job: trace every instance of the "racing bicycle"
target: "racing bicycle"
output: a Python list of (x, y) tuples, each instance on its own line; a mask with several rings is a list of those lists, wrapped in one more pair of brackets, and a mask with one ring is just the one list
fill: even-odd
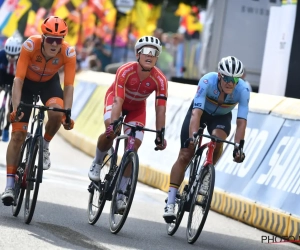
[(19, 162), (15, 178), (15, 187), (14, 185), (15, 195), (14, 202), (12, 209), (13, 216), (17, 217), (22, 205), (24, 195), (25, 193), (24, 219), (26, 224), (30, 223), (32, 219), (36, 205), (40, 184), (42, 183), (43, 173), (43, 123), (45, 114), (44, 113), (49, 110), (66, 113), (66, 123), (70, 123), (71, 111), (70, 109), (62, 109), (40, 105), (36, 105), (39, 100), (39, 95), (34, 95), (33, 100), (34, 104), (27, 104), (20, 102), (17, 111), (17, 117), (20, 116), (23, 107), (29, 107), (33, 108), (32, 122), (30, 132), (28, 132), (25, 140), (21, 148)]
[[(116, 121), (116, 125), (114, 131), (119, 131), (121, 130), (121, 126), (124, 125), (132, 129), (128, 135), (124, 134), (120, 135), (120, 132), (118, 132), (115, 142), (115, 147), (112, 147), (104, 158), (101, 166), (100, 177), (100, 181), (91, 181), (91, 182), (88, 188), (89, 193), (88, 208), (88, 222), (92, 225), (96, 223), (100, 216), (107, 200), (111, 201), (110, 214), (109, 216), (110, 228), (111, 233), (117, 234), (123, 226), (128, 216), (134, 196), (138, 178), (139, 166), (139, 160), (137, 152), (134, 151), (134, 146), (136, 135), (136, 131), (146, 131), (158, 133), (161, 142), (164, 142), (164, 127), (160, 130), (153, 130), (141, 126), (123, 122), (123, 118), (122, 116)], [(125, 151), (119, 164), (118, 163), (118, 152), (120, 141), (124, 139), (127, 140)], [(117, 201), (118, 195), (122, 195), (125, 199), (126, 206), (124, 211), (120, 212), (117, 211)], [(131, 168), (129, 179), (125, 188), (120, 188), (121, 181), (125, 171), (127, 168)]]
[[(2, 137), (3, 129), (4, 131), (4, 126), (6, 111), (6, 104), (10, 97), (11, 97), (11, 93), (10, 86), (11, 85), (5, 84), (4, 91), (4, 95), (2, 100), (2, 104), (0, 108), (0, 137)], [(11, 104), (8, 104), (8, 109), (10, 105)]]
[[(185, 170), (185, 177), (188, 177), (188, 181), (184, 180), (181, 185), (176, 195), (175, 203), (176, 219), (167, 223), (167, 231), (168, 235), (174, 235), (178, 228), (185, 212), (189, 212), (186, 233), (188, 243), (192, 244), (197, 240), (201, 233), (203, 228), (209, 211), (214, 189), (215, 181), (215, 169), (213, 163), (213, 155), (216, 143), (221, 142), (233, 145), (239, 149), (240, 155), (244, 154), (243, 151), (244, 140), (240, 140), (240, 144), (218, 138), (214, 136), (203, 134), (206, 124), (201, 124), (201, 126), (197, 133), (193, 134), (195, 141), (195, 150), (193, 156)], [(203, 162), (201, 159), (204, 149), (207, 149), (206, 157)], [(209, 142), (202, 144), (202, 137), (210, 138)]]

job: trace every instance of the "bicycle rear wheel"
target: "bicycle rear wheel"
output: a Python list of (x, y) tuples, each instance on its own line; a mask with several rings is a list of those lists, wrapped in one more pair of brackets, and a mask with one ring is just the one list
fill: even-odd
[(5, 114), (5, 108), (1, 107), (0, 110), (0, 136), (1, 138), (2, 134), (4, 128)]
[[(123, 226), (126, 220), (131, 207), (135, 192), (138, 176), (139, 166), (139, 162), (137, 153), (133, 151), (129, 151), (124, 154), (121, 162), (119, 174), (113, 194), (110, 211), (110, 231), (115, 234), (119, 232)], [(121, 181), (125, 171), (127, 167), (129, 167), (132, 166), (131, 174), (125, 188), (121, 188)], [(125, 209), (122, 211), (117, 211), (118, 194), (124, 196), (121, 198), (125, 201), (126, 205)]]
[(20, 157), (17, 172), (15, 176), (15, 183), (14, 187), (15, 191), (15, 196), (14, 203), (12, 207), (12, 210), (13, 216), (17, 217), (21, 208), (25, 191), (25, 185), (23, 185), (23, 180), (24, 172), (28, 158), (29, 153), (29, 149), (32, 138), (30, 137), (26, 139), (21, 148)]
[(24, 219), (26, 224), (30, 223), (32, 219), (36, 205), (37, 198), (38, 196), (39, 186), (42, 180), (43, 162), (43, 139), (42, 137), (38, 137), (35, 141), (31, 151), (30, 153), (28, 171), (26, 181), (27, 182), (25, 200)]
[(193, 244), (198, 238), (203, 228), (209, 211), (214, 189), (215, 177), (215, 167), (211, 164), (201, 169), (200, 180), (197, 184), (197, 186), (193, 195), (191, 206), (189, 214), (187, 227), (186, 234), (188, 243)]
[(98, 220), (100, 216), (105, 205), (106, 200), (105, 191), (104, 187), (107, 186), (110, 181), (111, 180), (106, 180), (105, 178), (109, 171), (112, 166), (112, 156), (114, 152), (114, 148), (111, 148), (107, 153), (107, 154), (104, 158), (103, 163), (101, 167), (100, 177), (100, 181), (96, 183), (92, 181), (88, 189), (90, 193), (88, 203), (88, 207), (87, 211), (88, 215), (88, 223), (92, 225), (94, 225)]

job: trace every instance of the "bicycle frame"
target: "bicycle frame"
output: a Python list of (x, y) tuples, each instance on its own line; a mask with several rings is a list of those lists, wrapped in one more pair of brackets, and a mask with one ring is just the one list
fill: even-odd
[(5, 92), (2, 102), (2, 104), (1, 108), (5, 108), (6, 106), (7, 96), (11, 97), (10, 96), (10, 90), (9, 92), (10, 85), (5, 84), (4, 92)]
[[(28, 166), (30, 165), (32, 159), (31, 158), (33, 150), (33, 146), (38, 137), (42, 136), (43, 134), (43, 124), (45, 115), (45, 111), (50, 110), (52, 110), (66, 113), (66, 123), (70, 122), (71, 111), (62, 109), (44, 106), (41, 106), (37, 105), (37, 103), (39, 99), (39, 95), (34, 95), (33, 98), (34, 102), (33, 106), (32, 104), (26, 104), (21, 102), (17, 112), (17, 116), (19, 116), (21, 112), (21, 106), (28, 106), (33, 108), (33, 112), (30, 133), (28, 133), (29, 137), (25, 139), (31, 138), (29, 139), (31, 139), (29, 147), (29, 157), (27, 160), (25, 168), (24, 175), (22, 182), (22, 186), (26, 187), (26, 182), (28, 181), (27, 176), (29, 168)], [(41, 171), (41, 176), (38, 176), (39, 182), (42, 183), (42, 173)], [(38, 109), (38, 113), (36, 115), (36, 113), (37, 108)], [(35, 126), (36, 122), (37, 124), (35, 129)]]

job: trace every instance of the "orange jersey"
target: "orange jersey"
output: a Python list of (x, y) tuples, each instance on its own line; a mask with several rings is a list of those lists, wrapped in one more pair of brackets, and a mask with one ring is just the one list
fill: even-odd
[(62, 44), (60, 52), (54, 57), (50, 59), (46, 60), (42, 53), (42, 35), (36, 35), (30, 37), (23, 43), (18, 62), (15, 76), (23, 80), (26, 78), (32, 81), (37, 82), (44, 82), (50, 80), (59, 70), (64, 65), (64, 85), (67, 86), (73, 85), (76, 71), (76, 55), (75, 48), (71, 46), (65, 41)]
[(129, 106), (138, 108), (138, 106), (145, 106), (146, 100), (153, 91), (156, 91), (156, 106), (166, 106), (166, 102), (168, 95), (168, 82), (164, 74), (156, 67), (155, 67), (150, 71), (150, 75), (142, 81), (140, 81), (137, 71), (138, 63), (136, 62), (129, 62), (122, 66), (117, 70), (115, 80), (108, 90), (107, 92), (113, 92), (113, 96), (119, 97), (124, 99), (123, 107)]

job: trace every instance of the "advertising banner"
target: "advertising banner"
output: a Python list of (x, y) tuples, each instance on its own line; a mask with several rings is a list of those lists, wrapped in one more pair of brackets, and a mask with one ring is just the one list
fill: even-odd
[(299, 196), (300, 192), (300, 170), (299, 166), (300, 154), (300, 126), (299, 121), (286, 120), (268, 152), (257, 170), (242, 192), (241, 193), (243, 196), (254, 200), (272, 207), (278, 208), (288, 212), (299, 216), (300, 212), (299, 208), (300, 204)]
[(74, 90), (73, 100), (72, 113), (72, 119), (76, 120), (76, 119), (84, 107), (85, 105), (89, 100), (92, 94), (98, 85), (94, 83), (79, 80)]
[[(216, 166), (216, 187), (236, 194), (240, 194), (253, 177), (275, 139), (281, 127), (284, 122), (283, 118), (263, 114), (259, 114), (250, 112), (248, 115), (244, 150), (246, 157), (244, 163), (237, 163), (233, 162), (233, 147), (229, 144)], [(235, 123), (235, 119), (231, 120)]]

